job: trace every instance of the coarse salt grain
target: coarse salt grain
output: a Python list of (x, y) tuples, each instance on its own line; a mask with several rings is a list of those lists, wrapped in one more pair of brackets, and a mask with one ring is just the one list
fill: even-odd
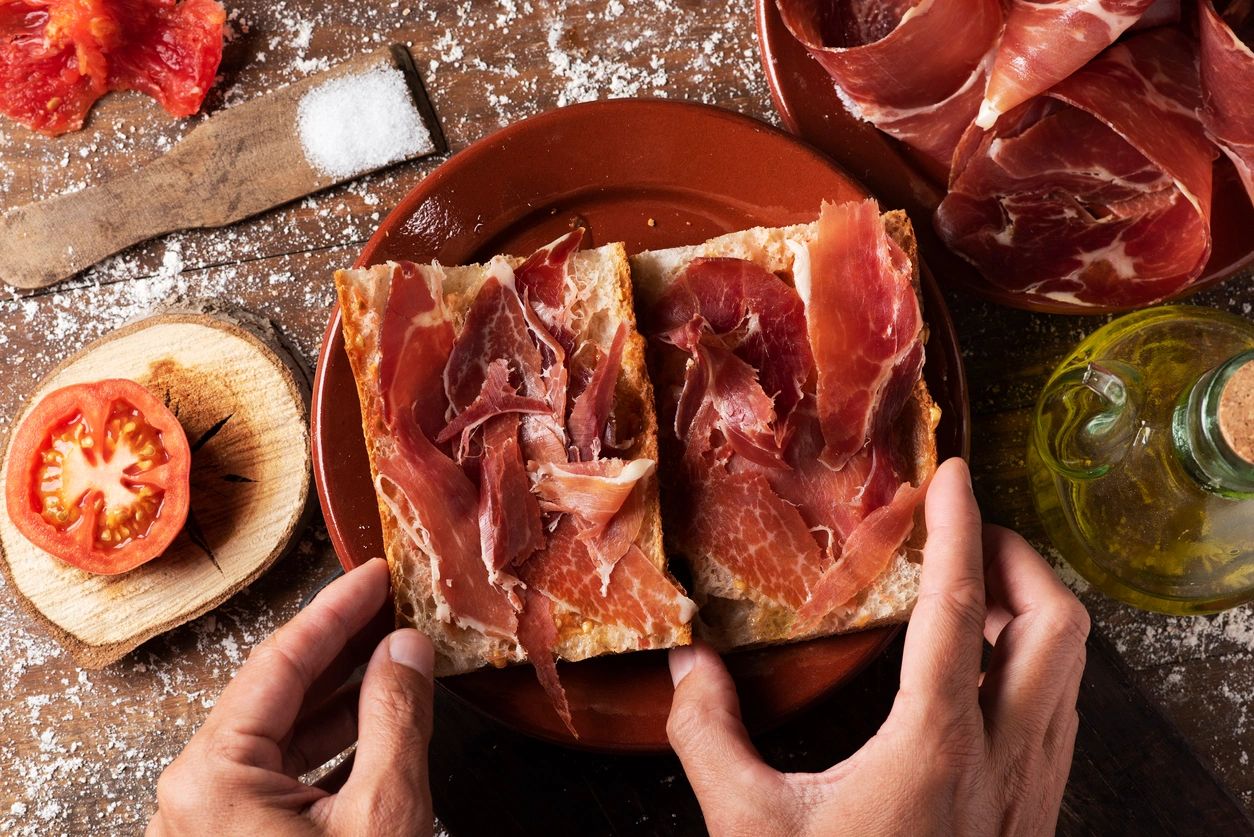
[(298, 107), (298, 133), (306, 159), (314, 169), (326, 176), (341, 179), (353, 177), (398, 161), (434, 151), (434, 146), (429, 131), (413, 103), (404, 75), (395, 67), (379, 66), (360, 73), (334, 78), (312, 89), (302, 97)]

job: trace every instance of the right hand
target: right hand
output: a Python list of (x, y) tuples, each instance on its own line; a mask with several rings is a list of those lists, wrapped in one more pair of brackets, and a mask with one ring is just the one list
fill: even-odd
[[(1085, 610), (1028, 542), (1005, 528), (982, 527), (966, 464), (955, 458), (938, 469), (926, 499), (928, 535), (919, 596), (906, 636), (899, 690), (891, 712), (877, 734), (851, 757), (819, 774), (784, 774), (768, 766), (753, 747), (742, 723), (734, 685), (717, 654), (705, 644), (671, 650), (671, 670), (676, 686), (667, 733), (697, 796), (712, 834), (792, 835), (819, 834), (1053, 834), (1070, 766), (1078, 723), (1076, 705), (1090, 620)], [(986, 672), (981, 673), (982, 637), (994, 646)]]

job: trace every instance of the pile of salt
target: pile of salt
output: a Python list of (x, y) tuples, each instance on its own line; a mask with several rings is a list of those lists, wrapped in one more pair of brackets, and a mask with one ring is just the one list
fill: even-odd
[(323, 175), (342, 180), (409, 158), (433, 152), (435, 148), (429, 131), (416, 108), (402, 72), (393, 66), (382, 65), (362, 72), (331, 79), (306, 93), (299, 103), (297, 116), (299, 137), (306, 159), (312, 167)]

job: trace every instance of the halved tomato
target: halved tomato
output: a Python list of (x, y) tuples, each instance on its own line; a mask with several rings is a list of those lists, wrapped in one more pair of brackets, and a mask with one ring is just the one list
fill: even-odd
[(26, 417), (14, 436), (6, 471), (6, 505), (11, 521), (35, 546), (71, 565), (97, 574), (119, 574), (161, 555), (181, 530), (189, 511), (191, 451), (185, 434), (175, 415), (140, 385), (130, 380), (112, 379), (62, 388), (45, 396)]

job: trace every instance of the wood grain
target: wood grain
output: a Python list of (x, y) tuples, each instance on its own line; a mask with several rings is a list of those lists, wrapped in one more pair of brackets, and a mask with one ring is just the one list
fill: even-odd
[[(699, 0), (612, 4), (606, 0), (560, 0), (550, 3), (470, 3), (440, 0), (338, 2), (234, 0), (236, 36), (229, 44), (209, 112), (288, 83), (321, 62), (337, 62), (393, 41), (410, 42), (454, 152), (509, 122), (578, 98), (661, 94), (712, 103), (770, 121), (775, 120), (756, 52), (750, 1), (714, 5)], [(214, 611), (142, 645), (122, 660), (87, 677), (51, 646), (42, 627), (18, 609), (11, 588), (0, 589), (0, 610), (11, 618), (0, 644), (10, 663), (0, 671), (0, 831), (18, 834), (138, 832), (153, 809), (156, 777), (201, 722), (248, 650), (285, 619), (337, 564), (317, 521), (290, 556)], [(1114, 692), (1092, 649), (1085, 690), (1113, 696), (1085, 704), (1078, 754), (1060, 821), (1061, 833), (1197, 833), (1211, 820), (1188, 821), (1190, 799), (1215, 800), (1210, 771), (1247, 806), (1254, 802), (1254, 731), (1245, 697), (1254, 686), (1254, 645), (1235, 620), (1162, 620), (1081, 591), (1106, 650), (1121, 663)], [(0, 348), (9, 364), (0, 385), (0, 418), (13, 415), (46, 370), (153, 296), (177, 296), (205, 289), (274, 321), (309, 362), (325, 328), (332, 270), (351, 263), (381, 216), (440, 161), (433, 158), (401, 165), (219, 230), (191, 231), (141, 245), (56, 288), (0, 301)], [(439, 814), (454, 833), (702, 833), (695, 801), (674, 760), (606, 757), (558, 750), (510, 735), (447, 695), (438, 697), (431, 780)], [(950, 294), (973, 392), (975, 484), (987, 519), (1021, 529), (1040, 547), (1048, 546), (1033, 514), (1022, 462), (1031, 404), (1054, 363), (1104, 319), (1030, 315)], [(13, 206), (117, 176), (167, 151), (197, 120), (174, 122), (144, 96), (111, 95), (95, 109), (84, 132), (46, 140), (5, 123), (0, 132), (0, 206)], [(758, 741), (771, 763), (794, 770), (831, 765), (875, 732), (895, 691), (899, 659), (890, 655), (813, 712)], [(1254, 281), (1240, 276), (1194, 301), (1249, 316), (1254, 306)], [(1156, 746), (1176, 728), (1186, 748)], [(163, 274), (174, 252), (182, 269), (172, 280)], [(484, 787), (505, 802), (484, 806)], [(300, 38), (301, 21), (314, 23), (311, 37)], [(1251, 831), (1228, 818), (1228, 834)], [(1185, 633), (1206, 626), (1201, 642)], [(1163, 712), (1171, 726), (1152, 726)]]
[(263, 573), (288, 546), (309, 509), (310, 441), (307, 429), (308, 385), (277, 352), (249, 331), (222, 318), (193, 313), (165, 313), (123, 328), (81, 350), (46, 376), (15, 421), (13, 427), (48, 393), (61, 387), (115, 376), (135, 380), (166, 402), (182, 424), (193, 451), (192, 499), (187, 525), (163, 556), (117, 577), (97, 575), (72, 567), (31, 545), (5, 516), (0, 516), (0, 563), (21, 604), (86, 668), (99, 668), (114, 662), (147, 639), (207, 612)]
[[(101, 184), (11, 209), (0, 217), (0, 280), (19, 288), (32, 289), (58, 282), (133, 244), (176, 230), (224, 226), (331, 186), (343, 179), (321, 172), (307, 161), (296, 129), (298, 106), (305, 93), (329, 80), (380, 66), (395, 67), (398, 63), (388, 48), (351, 59), (267, 94), (222, 111), (197, 126), (167, 154)], [(424, 155), (441, 149), (433, 141), (419, 152)], [(412, 59), (404, 61), (406, 72), (414, 72)]]

